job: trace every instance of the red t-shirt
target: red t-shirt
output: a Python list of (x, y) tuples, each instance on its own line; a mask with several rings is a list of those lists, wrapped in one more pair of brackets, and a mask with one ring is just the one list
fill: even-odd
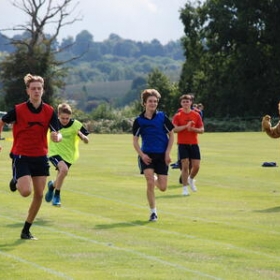
[(54, 110), (50, 105), (43, 103), (42, 110), (38, 113), (34, 113), (28, 108), (27, 103), (23, 103), (15, 106), (16, 114), (16, 121), (13, 125), (13, 135), (14, 139), (13, 146), (11, 152), (16, 155), (21, 155), (28, 156), (32, 157), (43, 156), (47, 155), (48, 150), (47, 139), (47, 133), (49, 126)]
[[(172, 121), (175, 126), (180, 126), (185, 125), (189, 122), (191, 121), (193, 122), (192, 126), (196, 128), (199, 128), (203, 126), (203, 123), (200, 114), (192, 110), (188, 113), (186, 113), (182, 110), (175, 114), (174, 118), (173, 116), (173, 121)], [(197, 132), (189, 131), (185, 129), (177, 133), (177, 143), (180, 144), (198, 144), (198, 141)]]

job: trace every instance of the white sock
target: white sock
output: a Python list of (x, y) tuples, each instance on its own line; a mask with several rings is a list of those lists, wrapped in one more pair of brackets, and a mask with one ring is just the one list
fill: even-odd
[(158, 213), (156, 212), (156, 208), (151, 208), (150, 210), (152, 215), (152, 213), (156, 213), (154, 214)]
[(183, 190), (187, 190), (188, 189), (187, 186), (188, 185), (184, 186), (183, 185)]

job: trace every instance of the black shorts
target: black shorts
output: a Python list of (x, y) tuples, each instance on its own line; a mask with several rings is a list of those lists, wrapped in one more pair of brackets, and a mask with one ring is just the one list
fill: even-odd
[(49, 170), (50, 166), (49, 165), (47, 156), (33, 157), (24, 156), (12, 155), (12, 160), (13, 178), (16, 179), (28, 175), (32, 177), (39, 176), (49, 176)]
[(141, 175), (142, 174), (143, 174), (145, 169), (153, 169), (156, 174), (163, 175), (168, 175), (168, 170), (169, 166), (165, 164), (165, 153), (157, 154), (159, 153), (149, 153), (147, 154), (152, 160), (152, 162), (148, 165), (146, 165), (143, 161), (139, 155), (138, 158), (138, 163)]
[(179, 160), (186, 159), (186, 158), (191, 159), (195, 159), (199, 160), (201, 159), (200, 150), (199, 146), (197, 144), (193, 145), (182, 144), (178, 144), (178, 152)]
[(50, 161), (57, 170), (58, 168), (57, 166), (60, 161), (66, 162), (65, 163), (68, 167), (69, 169), (71, 165), (71, 164), (64, 160), (61, 156), (57, 155), (56, 155), (49, 157), (49, 159)]

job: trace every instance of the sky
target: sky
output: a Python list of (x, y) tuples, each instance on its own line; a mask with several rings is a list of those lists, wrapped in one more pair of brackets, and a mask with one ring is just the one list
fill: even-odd
[[(159, 40), (163, 45), (172, 40), (179, 40), (184, 34), (184, 26), (179, 18), (180, 16), (179, 10), (184, 7), (188, 0), (72, 0), (72, 8), (77, 4), (76, 8), (68, 18), (69, 20), (75, 18), (82, 18), (82, 20), (62, 28), (58, 37), (59, 42), (63, 38), (70, 36), (74, 37), (84, 29), (91, 33), (95, 42), (100, 42), (108, 38), (110, 34), (114, 33), (125, 39), (130, 39), (134, 41), (145, 41), (149, 42), (154, 39)], [(1, 12), (0, 19), (0, 32), (8, 36), (12, 36), (22, 32), (3, 31), (3, 29), (8, 29), (18, 24), (24, 24), (28, 18), (25, 13), (11, 4), (15, 0), (0, 0), (0, 8)], [(24, 0), (16, 0), (21, 3)], [(192, 4), (197, 0), (191, 0)], [(51, 28), (45, 30), (51, 32)]]

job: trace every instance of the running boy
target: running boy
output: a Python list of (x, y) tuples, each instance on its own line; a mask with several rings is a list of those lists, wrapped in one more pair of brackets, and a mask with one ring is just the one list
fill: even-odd
[[(147, 197), (150, 208), (150, 217), (149, 221), (157, 221), (157, 213), (155, 201), (155, 195), (154, 191), (155, 185), (162, 191), (167, 190), (167, 180), (168, 168), (171, 161), (170, 154), (174, 139), (173, 125), (166, 115), (161, 111), (157, 111), (158, 102), (161, 96), (157, 90), (153, 89), (146, 89), (141, 94), (142, 103), (144, 110), (135, 120), (133, 124), (133, 144), (134, 148), (138, 154), (138, 162), (140, 169), (140, 173), (145, 175), (147, 186)], [(139, 135), (142, 139), (142, 144), (141, 149), (139, 143)], [(154, 176), (156, 172), (157, 177)]]
[(31, 202), (26, 220), (20, 235), (21, 239), (27, 239), (31, 240), (37, 239), (30, 233), (30, 228), (38, 213), (42, 203), (43, 193), (49, 173), (49, 165), (47, 155), (48, 151), (47, 134), (50, 127), (51, 131), (50, 137), (52, 141), (57, 142), (61, 141), (61, 134), (58, 132), (59, 128), (59, 122), (53, 108), (42, 101), (42, 96), (44, 92), (44, 79), (39, 76), (27, 74), (24, 79), (27, 94), (29, 98), (28, 101), (18, 104), (0, 119), (0, 135), (5, 124), (13, 124), (13, 145), (11, 151), (13, 174), (13, 178), (10, 183), (10, 190), (14, 192), (17, 190), (24, 197), (28, 197), (32, 192), (32, 184), (33, 186), (33, 198)]
[(177, 134), (178, 142), (178, 153), (181, 166), (181, 177), (183, 188), (183, 195), (189, 195), (188, 188), (188, 183), (193, 191), (197, 191), (194, 179), (198, 172), (200, 167), (200, 162), (201, 158), (200, 151), (198, 144), (198, 134), (204, 133), (204, 126), (200, 114), (192, 110), (192, 104), (193, 100), (191, 94), (185, 94), (180, 97), (180, 102), (182, 109), (177, 113), (175, 115), (173, 119), (174, 130)]
[(70, 106), (65, 103), (61, 103), (63, 104), (58, 105), (58, 118), (61, 126), (60, 131), (62, 135), (63, 139), (60, 143), (56, 143), (50, 142), (49, 149), (49, 159), (56, 169), (57, 171), (56, 180), (48, 182), (48, 190), (45, 196), (45, 200), (48, 202), (52, 201), (52, 205), (60, 207), (61, 203), (60, 193), (64, 180), (68, 173), (70, 166), (78, 159), (79, 155), (79, 149), (78, 147), (80, 138), (86, 145), (89, 141), (89, 138), (87, 136), (89, 133), (82, 123), (77, 120), (71, 118), (72, 110)]

